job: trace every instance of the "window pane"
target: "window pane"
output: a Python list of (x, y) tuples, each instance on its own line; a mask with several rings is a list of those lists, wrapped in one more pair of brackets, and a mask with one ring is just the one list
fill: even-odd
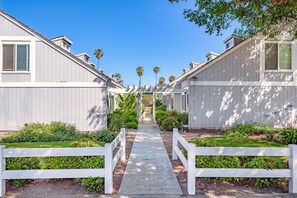
[(10, 45), (6, 44), (8, 45), (3, 45), (3, 71), (13, 71), (14, 69), (14, 45)]
[(279, 64), (280, 69), (291, 69), (292, 63), (292, 57), (291, 44), (280, 44), (279, 47), (280, 48), (279, 51), (279, 63), (280, 65)]
[(17, 45), (17, 71), (28, 71), (29, 67), (28, 69), (29, 63), (29, 46), (27, 45)]
[(268, 43), (266, 44), (265, 45), (265, 70), (277, 70), (278, 68), (278, 44)]

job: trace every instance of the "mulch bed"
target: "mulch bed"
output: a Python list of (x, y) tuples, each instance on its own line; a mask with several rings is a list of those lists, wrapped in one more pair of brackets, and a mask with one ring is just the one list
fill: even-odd
[[(246, 179), (242, 181), (238, 182), (226, 182), (211, 180), (204, 178), (196, 178), (196, 194), (213, 195), (222, 195), (229, 196), (248, 195), (255, 194), (288, 193), (287, 183), (279, 187), (275, 186), (270, 188), (258, 188), (254, 187), (254, 183)], [(184, 195), (187, 195), (187, 173), (185, 169), (180, 160), (172, 161), (172, 132), (162, 132), (161, 135), (162, 138), (172, 164), (173, 169), (175, 173)], [(194, 140), (194, 139), (203, 137), (214, 136), (220, 136), (221, 134), (213, 132), (209, 133), (208, 132), (204, 133), (198, 132), (200, 133), (182, 133), (182, 136), (188, 141)]]
[[(73, 179), (65, 179), (61, 180), (35, 180), (26, 186), (24, 187), (14, 187), (11, 182), (7, 182), (7, 192), (6, 197), (43, 197), (48, 195), (53, 196), (61, 197), (62, 196), (69, 196), (74, 195), (78, 197), (82, 197), (86, 195), (90, 196), (95, 195), (100, 194), (92, 191), (88, 191), (85, 187), (78, 183)], [(136, 133), (135, 131), (127, 131), (126, 136), (126, 160), (118, 163), (115, 169), (113, 180), (113, 194), (117, 194), (126, 168), (128, 159), (132, 148), (134, 139), (135, 139)]]

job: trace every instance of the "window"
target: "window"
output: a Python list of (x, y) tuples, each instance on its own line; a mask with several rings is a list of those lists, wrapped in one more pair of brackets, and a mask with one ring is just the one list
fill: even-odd
[(4, 44), (3, 47), (3, 71), (29, 71), (29, 65), (30, 47), (29, 45), (25, 45), (19, 44), (21, 45), (11, 44)]
[(266, 43), (265, 46), (265, 70), (288, 70), (292, 69), (292, 46), (291, 44), (273, 43)]
[(186, 94), (182, 94), (182, 111), (186, 111), (186, 101), (187, 103), (186, 98)]
[(211, 56), (208, 56), (207, 58), (207, 62), (211, 60)]

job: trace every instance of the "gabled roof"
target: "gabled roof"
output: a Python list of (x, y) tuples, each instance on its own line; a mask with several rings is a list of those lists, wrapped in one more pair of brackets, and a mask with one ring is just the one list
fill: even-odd
[(183, 74), (177, 78), (172, 82), (167, 85), (166, 88), (167, 89), (172, 86), (173, 86), (178, 83), (185, 79), (194, 72), (198, 70), (199, 68), (203, 67), (206, 63), (207, 62), (198, 63), (192, 62), (192, 64), (196, 64), (197, 66), (194, 67), (189, 71)]
[(63, 35), (62, 36), (58, 36), (50, 39), (51, 41), (55, 41), (58, 40), (63, 39), (68, 42), (68, 43), (72, 45), (73, 43), (70, 39)]
[[(106, 81), (110, 79), (108, 76), (102, 73), (95, 69), (87, 63), (86, 63), (71, 53), (59, 46), (54, 43), (50, 40), (45, 37), (36, 31), (26, 25), (10, 15), (2, 10), (1, 8), (0, 10), (0, 15), (1, 15), (13, 23), (26, 31), (30, 33), (47, 44), (48, 45), (59, 51), (65, 55), (69, 58), (76, 62), (80, 65), (87, 69), (90, 72), (101, 78), (102, 80)], [(111, 82), (120, 87), (124, 87), (112, 79), (111, 78)]]
[(205, 69), (211, 66), (215, 63), (217, 62), (228, 55), (229, 54), (233, 52), (246, 44), (250, 41), (252, 40), (251, 36), (250, 38), (244, 40), (240, 43), (232, 47), (228, 50), (224, 52), (208, 62), (207, 62), (203, 65), (200, 66), (202, 67), (197, 68), (195, 71), (191, 72), (191, 74), (186, 77), (191, 78), (193, 77), (204, 70)]

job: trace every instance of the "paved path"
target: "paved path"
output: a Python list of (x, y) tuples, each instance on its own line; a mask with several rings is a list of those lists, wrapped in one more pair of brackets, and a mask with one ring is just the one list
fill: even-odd
[[(182, 193), (181, 189), (174, 173), (164, 145), (160, 135), (160, 131), (157, 125), (151, 122), (151, 115), (147, 113), (143, 121), (140, 125), (137, 131), (136, 137), (133, 145), (128, 163), (119, 191), (119, 195), (181, 195)], [(174, 197), (176, 196), (169, 196)]]

